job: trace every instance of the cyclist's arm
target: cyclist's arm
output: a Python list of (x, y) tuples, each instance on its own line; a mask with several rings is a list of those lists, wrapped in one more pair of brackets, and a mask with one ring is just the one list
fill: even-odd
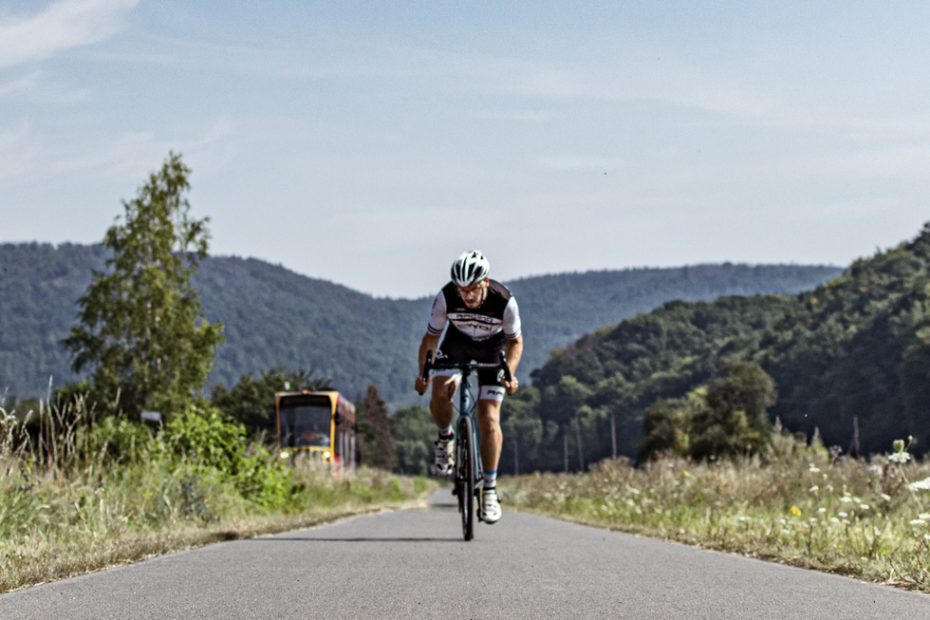
[(418, 374), (415, 383), (415, 390), (420, 394), (425, 393), (429, 382), (423, 379), (423, 370), (426, 358), (427, 352), (431, 350), (434, 357), (436, 352), (440, 337), (427, 332), (423, 337), (419, 350), (418, 357)]
[(522, 334), (515, 338), (509, 339), (505, 342), (505, 354), (512, 377), (512, 381), (508, 382), (504, 381), (504, 386), (510, 396), (517, 390), (518, 384), (516, 376), (516, 370), (519, 364), (523, 350), (523, 343)]
[(427, 353), (427, 352), (432, 351), (433, 357), (435, 358), (440, 336), (427, 333), (423, 336), (419, 350), (418, 357), (418, 367), (420, 376), (422, 376)]

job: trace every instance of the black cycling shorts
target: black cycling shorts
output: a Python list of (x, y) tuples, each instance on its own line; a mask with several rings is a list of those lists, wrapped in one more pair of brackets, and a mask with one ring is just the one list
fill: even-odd
[[(437, 353), (437, 360), (446, 359), (456, 362), (462, 362), (475, 361), (481, 363), (497, 364), (500, 360), (500, 355), (504, 350), (504, 339), (503, 334), (485, 341), (474, 341), (464, 335), (453, 327), (449, 326)], [(479, 399), (502, 401), (505, 393), (501, 384), (504, 374), (502, 369), (496, 368), (479, 368), (477, 372), (479, 391)], [(439, 371), (440, 375), (454, 375), (454, 370), (447, 373)]]

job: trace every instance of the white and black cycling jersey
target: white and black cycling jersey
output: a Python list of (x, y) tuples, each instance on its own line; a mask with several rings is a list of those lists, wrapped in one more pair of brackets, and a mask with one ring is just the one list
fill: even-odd
[(489, 283), (485, 299), (478, 309), (469, 309), (462, 299), (454, 283), (450, 282), (436, 295), (427, 329), (428, 334), (439, 336), (448, 322), (450, 326), (472, 341), (477, 342), (518, 338), (521, 334), (521, 324), (516, 300), (504, 285), (492, 279)]

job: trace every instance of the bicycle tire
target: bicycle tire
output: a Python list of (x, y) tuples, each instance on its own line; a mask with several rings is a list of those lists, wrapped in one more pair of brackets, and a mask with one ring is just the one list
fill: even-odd
[(464, 540), (469, 541), (473, 539), (474, 533), (475, 509), (475, 451), (472, 445), (473, 432), (471, 419), (467, 416), (462, 416), (459, 423), (456, 460), (457, 470), (456, 483), (458, 494), (463, 536)]

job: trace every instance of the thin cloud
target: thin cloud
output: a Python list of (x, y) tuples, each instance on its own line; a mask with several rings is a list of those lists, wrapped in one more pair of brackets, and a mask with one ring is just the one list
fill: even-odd
[(559, 172), (590, 171), (602, 171), (606, 174), (609, 170), (625, 169), (628, 164), (627, 160), (622, 158), (572, 154), (568, 155), (549, 155), (537, 157), (537, 162), (544, 170)]
[(0, 18), (0, 69), (43, 60), (65, 50), (102, 41), (120, 30), (125, 14), (137, 5), (138, 0), (63, 0), (49, 6), (35, 16), (12, 18)]
[(39, 83), (41, 76), (41, 72), (36, 71), (26, 75), (22, 76), (11, 81), (0, 84), (0, 98), (4, 98), (22, 94), (30, 91), (36, 88)]

